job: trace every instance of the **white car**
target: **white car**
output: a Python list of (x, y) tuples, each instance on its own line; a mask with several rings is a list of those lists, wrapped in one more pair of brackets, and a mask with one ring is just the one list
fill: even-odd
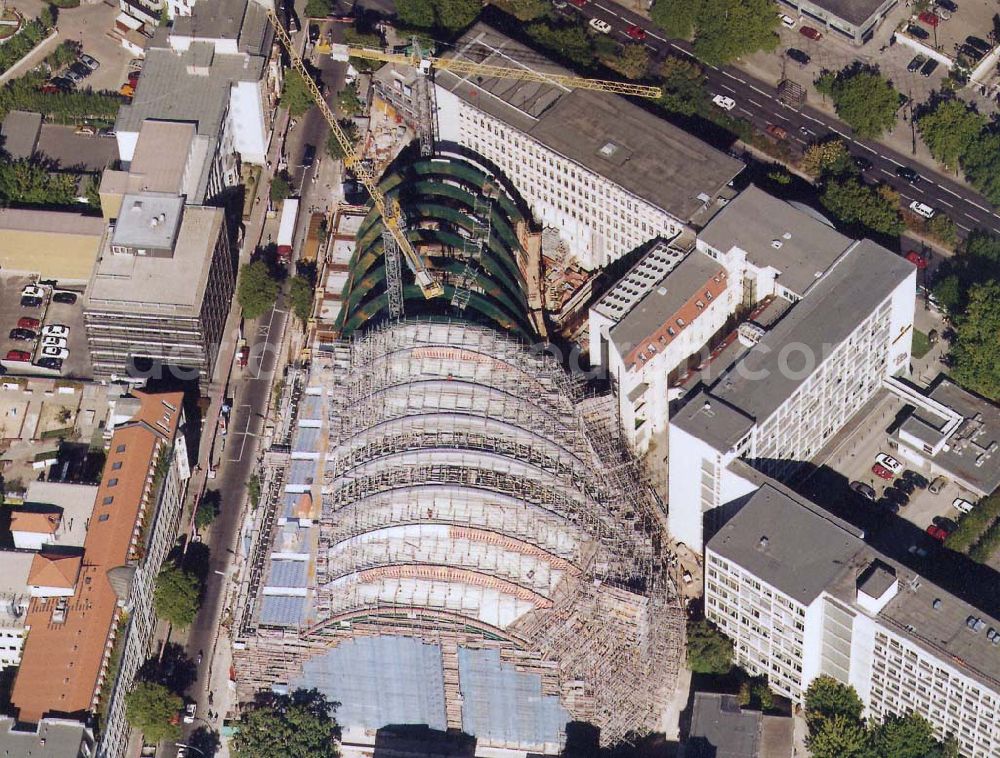
[(42, 337), (41, 345), (63, 348), (68, 348), (68, 342), (66, 338), (57, 336), (50, 336), (46, 335)]
[(177, 748), (176, 758), (187, 758), (188, 753), (187, 752), (187, 745), (178, 745)]
[(607, 22), (603, 20), (595, 18), (591, 18), (589, 22), (589, 26), (596, 31), (603, 34), (609, 34), (612, 30), (612, 26)]
[(732, 98), (722, 95), (715, 95), (712, 100), (713, 104), (727, 111), (732, 110), (736, 105), (736, 101)]
[(974, 505), (969, 501), (963, 498), (955, 498), (953, 501), (952, 506), (957, 510), (963, 513), (968, 513), (973, 509)]
[(70, 329), (68, 326), (56, 324), (43, 326), (41, 332), (44, 337), (59, 337), (68, 339), (70, 333)]
[(783, 25), (789, 28), (794, 28), (795, 24), (797, 23), (795, 19), (783, 13), (778, 13), (779, 17)]
[(192, 702), (186, 705), (184, 711), (183, 722), (186, 724), (191, 724), (195, 721), (197, 710), (197, 704)]
[(910, 210), (926, 219), (932, 218), (936, 212), (932, 207), (915, 200), (908, 205)]
[(70, 351), (63, 347), (47, 346), (43, 346), (39, 354), (44, 357), (54, 358), (64, 360), (69, 357)]
[(887, 469), (894, 474), (898, 474), (903, 469), (903, 464), (896, 459), (884, 453), (880, 453), (875, 457), (875, 462)]
[(21, 292), (21, 297), (44, 298), (44, 291), (39, 287), (35, 285), (26, 285)]

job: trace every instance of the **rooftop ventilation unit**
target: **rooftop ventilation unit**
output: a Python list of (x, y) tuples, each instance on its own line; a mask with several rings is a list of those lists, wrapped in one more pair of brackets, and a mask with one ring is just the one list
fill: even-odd
[(780, 249), (783, 245), (783, 242), (779, 239), (773, 239), (771, 243), (772, 248), (776, 249)]

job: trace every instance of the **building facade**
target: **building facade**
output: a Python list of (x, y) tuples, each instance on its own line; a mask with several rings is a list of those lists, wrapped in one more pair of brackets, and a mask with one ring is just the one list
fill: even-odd
[(862, 533), (776, 483), (764, 483), (705, 548), (705, 616), (734, 642), (734, 661), (754, 675), (766, 676), (772, 689), (800, 704), (807, 688), (818, 675), (827, 675), (854, 687), (865, 705), (867, 717), (878, 720), (915, 711), (930, 722), (939, 740), (952, 735), (968, 758), (994, 758), (1000, 754), (1000, 655), (1000, 622), (869, 547)]

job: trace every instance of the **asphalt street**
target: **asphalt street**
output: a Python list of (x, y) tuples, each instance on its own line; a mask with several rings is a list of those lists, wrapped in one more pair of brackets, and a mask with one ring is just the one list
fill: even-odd
[[(915, 185), (895, 174), (898, 168), (911, 165), (906, 156), (876, 141), (855, 138), (846, 124), (808, 105), (796, 109), (779, 101), (776, 87), (752, 77), (738, 68), (706, 66), (707, 85), (712, 95), (720, 94), (733, 98), (737, 104), (735, 111), (763, 130), (770, 123), (787, 129), (790, 139), (800, 150), (818, 137), (835, 133), (847, 140), (853, 154), (868, 159), (872, 165), (865, 173), (870, 180), (885, 183), (899, 191), (907, 206), (915, 200), (928, 205), (951, 218), (963, 237), (974, 229), (981, 228), (1000, 234), (1000, 216), (986, 199), (969, 188), (923, 166), (914, 167), (922, 177)], [(649, 20), (610, 1), (585, 0), (582, 6), (569, 5), (567, 10), (574, 10), (588, 18), (599, 18), (612, 26), (611, 36), (620, 41), (630, 40), (625, 31), (634, 24), (646, 31), (644, 43), (655, 55), (681, 55), (693, 57), (689, 42), (666, 39)]]

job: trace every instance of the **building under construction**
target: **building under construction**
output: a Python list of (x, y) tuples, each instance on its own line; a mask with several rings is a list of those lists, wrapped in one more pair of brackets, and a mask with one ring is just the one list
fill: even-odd
[(286, 452), (269, 460), (263, 506), (273, 508), (249, 574), (245, 612), (239, 613), (236, 650), (240, 700), (247, 701), (260, 689), (317, 688), (337, 703), (345, 744), (373, 744), (380, 727), (412, 723), (472, 735), (479, 746), (554, 755), (565, 745), (567, 723), (584, 722), (599, 728), (602, 744), (616, 744), (659, 729), (664, 702), (672, 694), (683, 647), (684, 618), (663, 560), (663, 515), (611, 420), (605, 400), (586, 396), (556, 361), (486, 324), (426, 318), (385, 323), (318, 351), (291, 424)]

